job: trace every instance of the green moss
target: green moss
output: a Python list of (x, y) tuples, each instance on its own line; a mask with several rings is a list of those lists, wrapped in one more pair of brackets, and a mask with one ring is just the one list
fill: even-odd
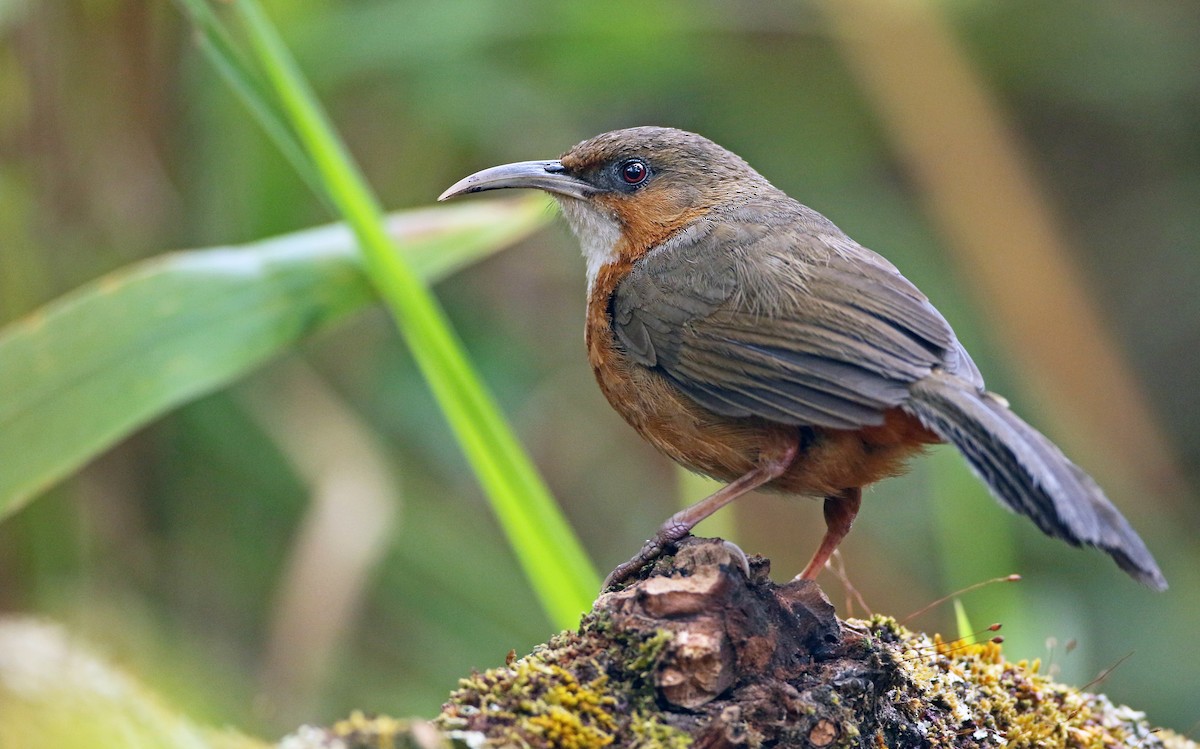
[(691, 737), (678, 729), (664, 724), (652, 715), (646, 715), (642, 711), (638, 711), (633, 714), (629, 724), (629, 732), (635, 741), (630, 745), (638, 749), (685, 749), (693, 744)]
[[(517, 745), (551, 746), (566, 749), (595, 749), (612, 744), (617, 722), (612, 711), (617, 702), (607, 689), (607, 677), (601, 673), (583, 682), (574, 673), (556, 663), (547, 663), (537, 656), (530, 656), (502, 669), (493, 669), (463, 680), (443, 715), (442, 724), (448, 728), (466, 728), (484, 733), (498, 743)], [(447, 715), (452, 712), (457, 713), (458, 721)], [(472, 718), (482, 718), (484, 725)]]
[(482, 735), (491, 746), (525, 746), (582, 749), (611, 746), (677, 749), (691, 742), (685, 734), (650, 717), (654, 711), (654, 687), (649, 677), (660, 654), (671, 640), (670, 632), (639, 633), (614, 630), (606, 618), (588, 617), (578, 632), (561, 633), (526, 657), (462, 680), (436, 722), (444, 729)]
[(1039, 663), (1005, 661), (1000, 644), (989, 642), (980, 644), (946, 643), (939, 637), (910, 633), (890, 619), (879, 617), (858, 624), (866, 628), (895, 667), (900, 682), (888, 694), (895, 708), (915, 724), (920, 724), (931, 746), (978, 747), (1003, 746), (1013, 748), (1054, 746), (1075, 749), (1099, 749), (1116, 746), (1159, 747), (1162, 742), (1145, 721), (1144, 713), (1113, 705), (1105, 696), (1086, 693), (1054, 682), (1038, 673)]
[(673, 634), (665, 630), (658, 630), (651, 636), (644, 639), (624, 642), (624, 646), (635, 651), (626, 662), (626, 669), (633, 673), (643, 673), (649, 670), (657, 661), (662, 651), (673, 639)]
[[(749, 747), (761, 742), (812, 742), (821, 737), (827, 749), (863, 746), (981, 747), (1095, 749), (1121, 746), (1154, 749), (1164, 747), (1162, 735), (1151, 731), (1140, 713), (1113, 705), (1103, 696), (1081, 693), (1041, 676), (1037, 663), (1007, 662), (998, 643), (965, 644), (909, 632), (891, 619), (879, 617), (868, 621), (848, 621), (845, 626), (863, 636), (848, 639), (848, 657), (820, 663), (788, 684), (795, 692), (784, 710), (776, 702), (754, 703), (773, 692), (750, 690), (740, 696)], [(512, 746), (542, 749), (591, 749), (595, 747), (635, 747), (639, 749), (682, 749), (715, 716), (689, 712), (661, 713), (655, 699), (654, 672), (674, 636), (668, 631), (628, 631), (595, 617), (577, 632), (561, 634), (526, 657), (462, 680), (436, 723), (473, 746)]]
[(609, 677), (596, 659), (580, 658), (589, 643), (576, 634), (568, 633), (554, 638), (545, 646), (503, 668), (491, 669), (462, 680), (438, 720), (444, 729), (476, 731), (486, 736), (493, 745), (523, 745), (561, 747), (565, 749), (590, 749), (612, 745), (618, 724), (613, 712), (618, 700), (609, 692)]

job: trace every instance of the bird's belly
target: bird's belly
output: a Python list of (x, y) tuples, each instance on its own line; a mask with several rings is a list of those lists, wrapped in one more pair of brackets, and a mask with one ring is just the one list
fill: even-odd
[(728, 483), (754, 469), (761, 451), (784, 441), (800, 440), (800, 452), (788, 471), (765, 487), (783, 492), (813, 496), (827, 496), (851, 487), (860, 487), (903, 472), (905, 459), (920, 451), (923, 445), (939, 441), (914, 418), (897, 408), (886, 413), (884, 425), (856, 430), (837, 430), (781, 424), (758, 418), (732, 418), (718, 415), (698, 405), (655, 371), (631, 362), (608, 341), (589, 335), (589, 354), (597, 381), (608, 401), (639, 434), (667, 456), (691, 470)]

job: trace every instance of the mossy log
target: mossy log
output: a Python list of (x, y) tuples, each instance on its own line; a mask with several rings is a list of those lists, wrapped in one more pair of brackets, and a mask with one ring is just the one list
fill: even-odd
[(525, 657), (463, 679), (431, 726), (357, 716), (332, 727), (290, 737), (292, 747), (446, 747), (691, 747), (709, 749), (769, 747), (1117, 747), (1149, 749), (1197, 746), (1193, 742), (1151, 727), (1140, 712), (1111, 704), (1107, 698), (1056, 684), (1038, 673), (1037, 664), (1007, 662), (997, 643), (953, 644), (907, 631), (890, 619), (840, 620), (817, 584), (805, 581), (778, 585), (768, 580), (768, 561), (755, 557), (749, 560), (720, 540), (687, 539), (673, 557), (665, 557), (622, 590), (601, 595), (577, 631), (560, 634)]

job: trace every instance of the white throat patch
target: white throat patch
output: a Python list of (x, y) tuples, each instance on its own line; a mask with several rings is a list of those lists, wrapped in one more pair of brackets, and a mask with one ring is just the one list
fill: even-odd
[(599, 273), (603, 267), (617, 260), (616, 246), (620, 238), (620, 226), (615, 217), (606, 211), (599, 210), (593, 205), (582, 200), (555, 196), (565, 218), (581, 244), (582, 252), (586, 262), (588, 288), (589, 294)]

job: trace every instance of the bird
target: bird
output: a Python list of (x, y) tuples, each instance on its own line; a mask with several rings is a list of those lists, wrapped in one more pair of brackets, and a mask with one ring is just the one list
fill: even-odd
[(889, 260), (854, 241), (825, 216), (788, 196), (737, 155), (701, 135), (673, 128), (647, 126), (613, 130), (580, 142), (557, 159), (510, 163), (478, 171), (449, 187), (438, 199), (498, 189), (533, 188), (552, 195), (581, 246), (587, 273), (585, 340), (589, 362), (607, 402), (646, 440), (683, 467), (725, 483), (721, 489), (667, 519), (634, 557), (613, 569), (604, 586), (617, 586), (675, 546), (699, 521), (756, 488), (822, 499), (826, 529), (817, 549), (797, 579), (814, 580), (853, 525), (865, 487), (903, 472), (906, 462), (932, 444), (952, 443), (1002, 506), (1028, 518), (1049, 537), (1105, 551), (1127, 574), (1152, 589), (1165, 590), (1167, 582), (1144, 542), (1094, 481), (1046, 437), (1017, 416), (1004, 398), (985, 389), (981, 373), (941, 313)]

